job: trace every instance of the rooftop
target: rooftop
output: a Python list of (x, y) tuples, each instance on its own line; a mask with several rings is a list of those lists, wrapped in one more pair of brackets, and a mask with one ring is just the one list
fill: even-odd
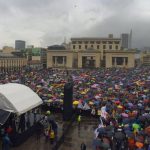
[(117, 38), (103, 37), (74, 37), (70, 39), (72, 40), (70, 41), (75, 40), (85, 40), (83, 41), (88, 40), (121, 40), (121, 38)]
[(13, 55), (14, 54), (0, 52), (0, 57), (3, 58), (9, 58), (7, 57), (11, 58), (9, 57), (13, 58), (11, 57), (17, 57)]
[(48, 50), (66, 50), (65, 46), (61, 45), (51, 45), (53, 46), (48, 46)]

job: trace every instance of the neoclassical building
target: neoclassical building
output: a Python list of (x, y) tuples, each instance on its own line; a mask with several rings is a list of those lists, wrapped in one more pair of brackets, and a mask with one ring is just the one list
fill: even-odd
[(150, 66), (150, 51), (148, 49), (147, 51), (143, 51), (141, 55), (141, 59), (140, 57), (141, 60), (141, 64), (145, 66), (149, 66), (148, 65)]
[(0, 53), (0, 71), (1, 73), (14, 70), (18, 70), (22, 68), (22, 67), (27, 65), (27, 60), (26, 58), (18, 57), (15, 56), (11, 54), (5, 53)]
[(49, 46), (47, 52), (47, 67), (64, 68), (95, 68), (104, 67), (108, 68), (113, 67), (124, 67), (129, 68), (134, 67), (135, 63), (134, 54), (135, 56), (135, 51), (133, 50), (121, 50), (121, 39), (119, 38), (113, 38), (113, 34), (110, 34), (109, 37), (105, 38), (91, 38), (89, 37), (71, 38), (71, 42), (66, 46), (65, 44), (61, 45), (57, 45)]

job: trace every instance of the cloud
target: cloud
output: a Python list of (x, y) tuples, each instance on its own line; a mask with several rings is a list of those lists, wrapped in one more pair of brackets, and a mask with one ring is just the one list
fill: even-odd
[(33, 44), (36, 46), (42, 46), (46, 47), (49, 45), (63, 42), (64, 36), (68, 39), (73, 36), (107, 36), (107, 34), (112, 33), (119, 38), (121, 33), (126, 33), (130, 32), (131, 27), (133, 31), (133, 46), (136, 47), (150, 46), (150, 27), (150, 10), (149, 8), (150, 4), (150, 0), (41, 0), (10, 0), (8, 1), (4, 0), (0, 0), (0, 46), (7, 45), (14, 45), (14, 41), (18, 39), (27, 41), (27, 44)]

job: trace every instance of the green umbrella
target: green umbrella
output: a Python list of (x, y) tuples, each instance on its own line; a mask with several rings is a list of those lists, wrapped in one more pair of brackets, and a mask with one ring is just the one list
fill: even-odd
[(132, 125), (133, 129), (137, 129), (136, 130), (140, 129), (140, 125), (136, 123), (135, 123)]

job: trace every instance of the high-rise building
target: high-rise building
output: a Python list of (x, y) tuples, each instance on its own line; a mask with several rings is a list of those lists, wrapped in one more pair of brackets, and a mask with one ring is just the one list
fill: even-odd
[(132, 49), (132, 31), (131, 29), (130, 34), (126, 33), (121, 34), (121, 47), (124, 49)]
[(16, 40), (15, 43), (15, 50), (24, 50), (25, 48), (25, 41), (20, 40)]
[(121, 35), (121, 47), (124, 49), (129, 49), (129, 34), (125, 33), (124, 33), (122, 34)]
[(129, 39), (129, 49), (132, 49), (132, 29), (130, 30)]

